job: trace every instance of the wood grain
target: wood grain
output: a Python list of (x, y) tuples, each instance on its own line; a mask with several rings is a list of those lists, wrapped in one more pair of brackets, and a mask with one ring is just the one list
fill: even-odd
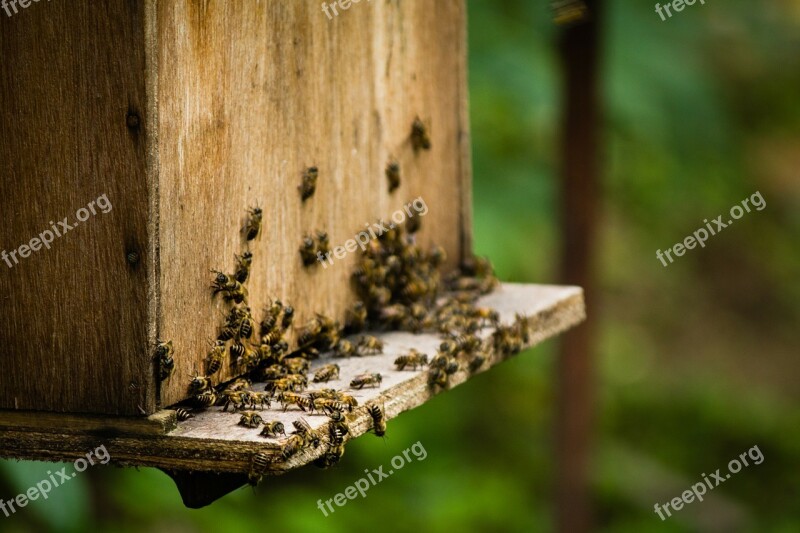
[[(11, 17), (0, 13), (0, 171), (3, 175), (0, 181), (0, 250), (13, 251), (67, 216), (70, 224), (76, 222), (76, 211), (105, 194), (113, 209), (105, 215), (101, 211), (29, 257), (12, 268), (0, 261), (0, 338), (3, 350), (0, 377), (0, 408), (131, 415), (155, 411), (156, 401), (146, 336), (148, 275), (145, 266), (150, 259), (147, 228), (146, 140), (141, 128), (128, 127), (127, 115), (132, 112), (145, 122), (143, 7), (137, 2), (102, 0), (90, 2), (44, 2), (33, 4)], [(134, 267), (125, 261), (129, 252), (139, 253), (140, 261)]]
[[(277, 456), (282, 440), (260, 438), (257, 431), (237, 426), (238, 416), (214, 408), (178, 425), (178, 429), (156, 436), (149, 430), (138, 437), (109, 425), (104, 433), (89, 432), (82, 426), (55, 424), (60, 432), (42, 428), (9, 428), (0, 433), (0, 457), (42, 460), (72, 460), (101, 445), (106, 446), (115, 464), (156, 467), (171, 471), (178, 470), (238, 473), (247, 473), (253, 454), (261, 452)], [(426, 370), (397, 372), (392, 364), (395, 356), (413, 346), (432, 355), (440, 340), (436, 335), (424, 334), (389, 333), (381, 334), (386, 342), (385, 354), (377, 356), (335, 360), (342, 367), (342, 380), (330, 383), (332, 387), (345, 386), (354, 374), (366, 369), (380, 372), (385, 378), (381, 388), (351, 391), (361, 402), (349, 422), (354, 438), (370, 430), (371, 420), (366, 411), (366, 404), (377, 403), (385, 406), (388, 419), (395, 418), (403, 412), (419, 406), (447, 389), (433, 389), (429, 386)], [(500, 290), (484, 298), (480, 304), (493, 306), (500, 311), (502, 323), (510, 324), (517, 312), (529, 318), (530, 346), (534, 346), (581, 322), (585, 316), (582, 290), (574, 287), (504, 284)], [(269, 474), (280, 474), (306, 464), (322, 454), (324, 447), (306, 450), (286, 462), (276, 461)], [(303, 413), (293, 409), (284, 413), (275, 407), (262, 413), (265, 418), (282, 420), (287, 427)], [(475, 375), (463, 369), (450, 377), (450, 388), (460, 385)], [(506, 356), (494, 353), (480, 373), (505, 360)], [(326, 417), (303, 415), (313, 427), (322, 427), (326, 422)], [(328, 362), (323, 358), (316, 365)]]
[[(469, 207), (463, 204), (469, 180), (464, 26), (465, 17), (463, 1), (386, 1), (356, 4), (329, 21), (316, 2), (263, 1), (259, 2), (173, 1), (157, 3), (158, 76), (159, 272), (160, 298), (157, 314), (157, 336), (174, 341), (179, 367), (171, 380), (163, 385), (161, 405), (170, 405), (185, 398), (188, 380), (203, 368), (209, 340), (215, 337), (225, 306), (211, 299), (209, 269), (232, 270), (234, 255), (246, 249), (240, 233), (245, 209), (259, 204), (264, 210), (264, 234), (249, 246), (255, 255), (253, 277), (249, 284), (251, 307), (260, 311), (270, 296), (297, 307), (297, 325), (319, 312), (340, 318), (353, 296), (348, 284), (356, 253), (326, 268), (303, 268), (297, 251), (304, 233), (327, 230), (332, 246), (342, 245), (368, 224), (390, 216), (414, 198), (422, 197), (427, 207), (420, 242), (443, 244), (453, 266), (465, 250), (464, 236)], [(433, 150), (414, 153), (409, 141), (412, 122), (417, 115), (430, 126)], [(317, 193), (302, 205), (297, 188), (305, 167), (319, 166)], [(384, 169), (391, 157), (401, 163), (402, 185), (390, 195)], [(231, 377), (227, 367), (218, 378)]]

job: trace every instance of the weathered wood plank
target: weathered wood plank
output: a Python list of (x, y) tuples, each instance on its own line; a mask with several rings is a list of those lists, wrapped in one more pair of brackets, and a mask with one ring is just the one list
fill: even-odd
[[(11, 266), (0, 260), (0, 331), (3, 370), (0, 374), (0, 408), (131, 415), (155, 411), (155, 393), (146, 335), (147, 322), (148, 194), (146, 183), (146, 138), (129, 114), (137, 114), (141, 125), (147, 96), (144, 83), (143, 12), (142, 3), (100, 0), (89, 2), (45, 2), (33, 4), (13, 16), (0, 15), (0, 215), (0, 251), (12, 252), (46, 231), (51, 231), (65, 217), (74, 228), (45, 247)], [(105, 194), (112, 209), (106, 214), (95, 205), (95, 213), (76, 225), (78, 211)], [(136, 265), (128, 264), (126, 255), (135, 251), (140, 258)]]
[[(81, 429), (58, 424), (63, 432), (9, 428), (0, 435), (0, 456), (41, 460), (72, 460), (103, 443), (116, 464), (159, 467), (164, 469), (238, 473), (247, 472), (253, 453), (279, 454), (282, 439), (265, 439), (258, 436), (258, 431), (237, 427), (238, 415), (220, 412), (220, 408), (213, 408), (185, 422), (181, 422), (176, 430), (160, 436), (149, 434), (136, 437), (111, 430), (101, 433), (88, 433)], [(376, 401), (385, 406), (387, 418), (392, 419), (405, 411), (421, 405), (444, 390), (430, 389), (426, 370), (397, 372), (392, 364), (395, 356), (413, 346), (432, 354), (441, 339), (431, 334), (415, 335), (394, 332), (381, 335), (386, 342), (385, 354), (377, 356), (335, 360), (342, 368), (342, 382), (331, 382), (329, 386), (346, 388), (348, 380), (356, 373), (366, 369), (380, 372), (385, 378), (380, 388), (352, 392), (360, 401), (349, 423), (354, 437), (364, 433), (372, 427), (365, 405)], [(530, 318), (530, 346), (535, 345), (581, 322), (585, 316), (582, 290), (574, 287), (504, 284), (501, 290), (485, 297), (480, 304), (493, 306), (500, 311), (503, 323), (511, 323), (517, 312)], [(303, 451), (287, 462), (275, 462), (270, 474), (279, 474), (306, 464), (323, 453), (323, 447)], [(296, 410), (281, 412), (278, 406), (262, 411), (265, 419), (281, 419), (290, 431), (291, 421), (304, 414)], [(473, 375), (463, 369), (450, 377), (450, 388), (465, 382)], [(320, 427), (327, 422), (325, 417), (305, 415), (306, 420), (314, 427)], [(494, 353), (481, 372), (501, 362), (506, 358)], [(324, 357), (315, 366), (328, 362)]]

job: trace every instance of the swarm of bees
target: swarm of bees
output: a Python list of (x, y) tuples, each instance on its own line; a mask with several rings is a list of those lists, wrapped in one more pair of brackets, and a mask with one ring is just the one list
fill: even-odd
[[(337, 320), (318, 313), (305, 324), (294, 326), (295, 309), (277, 300), (270, 300), (257, 321), (248, 305), (247, 287), (254, 259), (250, 250), (236, 256), (233, 275), (215, 270), (212, 290), (230, 305), (216, 339), (212, 341), (206, 359), (205, 374), (196, 376), (187, 384), (192, 406), (201, 409), (218, 406), (239, 416), (238, 425), (259, 431), (260, 436), (270, 439), (282, 438), (279, 454), (258, 453), (253, 457), (248, 480), (256, 485), (269, 468), (272, 461), (289, 459), (305, 449), (327, 446), (316, 464), (327, 469), (343, 457), (345, 443), (350, 437), (349, 417), (356, 417), (357, 399), (346, 393), (332, 388), (308, 390), (309, 382), (323, 384), (340, 379), (340, 365), (331, 362), (317, 367), (310, 379), (311, 362), (327, 351), (338, 357), (362, 357), (383, 353), (384, 343), (380, 338), (362, 333), (367, 330), (397, 330), (438, 332), (443, 338), (437, 354), (432, 357), (413, 349), (393, 360), (397, 370), (414, 370), (427, 367), (431, 387), (448, 387), (448, 378), (463, 369), (476, 373), (486, 364), (490, 348), (504, 354), (516, 353), (528, 340), (530, 325), (522, 316), (511, 326), (501, 327), (497, 311), (475, 305), (480, 295), (490, 292), (498, 283), (488, 259), (474, 257), (463, 261), (460, 272), (444, 276), (439, 273), (447, 254), (437, 245), (426, 251), (416, 244), (417, 216), (403, 228), (390, 226), (363, 251), (352, 277), (359, 298), (345, 314), (343, 327)], [(327, 415), (327, 423), (315, 430), (303, 417), (292, 422), (294, 430), (288, 437), (283, 422), (265, 420), (264, 414), (270, 409), (296, 409), (306, 416)], [(306, 235), (300, 251), (305, 265), (315, 262), (319, 253), (329, 253), (328, 235), (318, 231), (315, 236)], [(349, 388), (359, 390), (383, 386), (384, 375), (370, 370), (351, 378)], [(170, 376), (174, 367), (172, 343), (159, 343), (156, 351), (162, 380)], [(262, 216), (260, 208), (249, 209), (243, 232), (248, 242), (260, 236)], [(385, 407), (372, 403), (366, 409), (377, 437), (386, 435)], [(312, 167), (305, 172), (300, 189), (303, 202), (314, 194), (318, 169)], [(422, 121), (416, 120), (412, 134), (415, 149), (430, 149), (430, 141)], [(212, 381), (227, 361), (239, 378), (225, 384), (215, 385)], [(385, 171), (392, 191), (399, 186), (399, 165), (392, 161)], [(296, 349), (291, 352), (285, 335), (293, 326), (298, 328)], [(178, 407), (177, 416), (181, 421), (195, 416), (186, 407)], [(484, 340), (479, 331), (490, 325), (498, 329)], [(265, 384), (263, 390), (253, 390), (253, 381)]]

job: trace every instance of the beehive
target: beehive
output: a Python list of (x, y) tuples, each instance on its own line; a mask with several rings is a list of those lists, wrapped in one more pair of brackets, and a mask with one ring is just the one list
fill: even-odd
[[(0, 22), (0, 52), (3, 58), (0, 88), (0, 154), (6, 176), (0, 183), (1, 207), (0, 248), (18, 254), (7, 267), (0, 262), (0, 334), (4, 351), (0, 388), (0, 456), (66, 461), (103, 442), (116, 464), (160, 467), (177, 480), (188, 505), (202, 505), (242, 483), (254, 453), (276, 456), (280, 444), (259, 439), (213, 409), (178, 427), (174, 411), (162, 409), (186, 398), (189, 379), (204, 368), (204, 359), (228, 306), (211, 294), (212, 269), (231, 271), (235, 255), (249, 249), (255, 257), (248, 287), (250, 307), (258, 311), (273, 297), (296, 307), (298, 325), (319, 312), (340, 319), (355, 297), (349, 281), (358, 253), (348, 252), (328, 265), (303, 266), (298, 249), (304, 234), (326, 231), (332, 246), (342, 246), (367, 226), (407, 210), (411, 200), (424, 207), (419, 244), (444, 246), (449, 270), (471, 254), (471, 178), (466, 79), (465, 7), (463, 0), (388, 0), (354, 3), (330, 16), (315, 2), (256, 0), (244, 2), (168, 0), (133, 2), (102, 0), (89, 3), (41, 3)], [(528, 318), (527, 345), (532, 346), (580, 322), (585, 316), (580, 288), (505, 285), (482, 301), (498, 310), (507, 325), (519, 314)], [(365, 402), (382, 403), (389, 419), (447, 389), (430, 388), (423, 371), (397, 373), (391, 360), (408, 348), (435, 349), (438, 336), (387, 333), (387, 353), (368, 362), (386, 375), (384, 387), (357, 392), (362, 407), (352, 414), (353, 438), (370, 428)], [(64, 220), (80, 223), (44, 248), (21, 255), (19, 247)], [(172, 340), (176, 371), (161, 383), (154, 351), (159, 340)], [(247, 244), (241, 232), (247, 209), (258, 205), (264, 211), (262, 236)], [(303, 202), (297, 187), (309, 166), (320, 169), (315, 195)], [(320, 450), (305, 450), (290, 461), (272, 463), (269, 473), (279, 473), (315, 460)], [(411, 141), (412, 124), (419, 118), (430, 134), (430, 150), (416, 150)], [(401, 165), (401, 186), (390, 191), (384, 171), (391, 160)], [(366, 363), (355, 360), (342, 363), (342, 385)], [(474, 372), (463, 369), (450, 378), (449, 387), (465, 382)], [(481, 372), (504, 360), (508, 354), (489, 353)], [(227, 364), (215, 382), (235, 377)]]

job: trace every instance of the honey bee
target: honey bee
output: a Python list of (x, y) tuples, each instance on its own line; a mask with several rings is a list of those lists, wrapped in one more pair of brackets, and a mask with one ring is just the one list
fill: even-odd
[(256, 486), (261, 480), (264, 474), (268, 468), (271, 461), (270, 457), (266, 453), (261, 452), (254, 455), (248, 475), (248, 480), (251, 485)]
[(247, 351), (245, 345), (239, 342), (234, 342), (229, 348), (231, 359), (239, 364), (239, 363), (244, 357)]
[(298, 435), (303, 438), (304, 444), (306, 446), (310, 445), (315, 448), (319, 446), (321, 439), (319, 433), (311, 428), (307, 421), (301, 418), (292, 422), (295, 429), (294, 434)]
[(241, 342), (242, 339), (248, 340), (252, 337), (255, 327), (255, 323), (252, 317), (248, 314), (240, 319), (238, 329), (236, 335), (235, 334), (236, 341)]
[(322, 323), (317, 317), (308, 322), (302, 331), (298, 339), (299, 346), (302, 347), (316, 343), (322, 332)]
[(226, 390), (231, 391), (239, 391), (244, 390), (248, 388), (252, 385), (252, 381), (248, 379), (244, 378), (238, 378), (227, 385)]
[(315, 466), (323, 468), (328, 468), (339, 462), (345, 451), (344, 443), (347, 432), (339, 425), (332, 424), (329, 428), (329, 436), (328, 438), (330, 443), (329, 450), (314, 462)]
[(405, 224), (406, 232), (410, 235), (417, 233), (421, 229), (422, 221), (421, 217), (414, 217), (408, 219)]
[(361, 336), (358, 341), (358, 347), (360, 355), (371, 355), (383, 353), (384, 343), (379, 339), (373, 336)]
[(307, 359), (301, 358), (292, 358), (284, 361), (284, 365), (290, 374), (301, 375), (307, 373), (310, 367), (310, 363)]
[(413, 150), (418, 151), (421, 149), (426, 150), (430, 150), (431, 146), (431, 142), (426, 127), (418, 116), (414, 121), (412, 125), (411, 139)]
[(393, 160), (388, 163), (385, 172), (386, 176), (389, 183), (389, 192), (391, 193), (395, 190), (400, 186), (400, 166), (398, 162)]
[(350, 388), (361, 389), (365, 386), (370, 385), (376, 387), (380, 387), (382, 380), (381, 374), (377, 373), (365, 373), (357, 376), (350, 382)]
[(218, 398), (216, 392), (212, 389), (203, 392), (193, 397), (193, 401), (196, 406), (201, 408), (205, 408), (213, 406), (217, 402)]
[(306, 410), (299, 404), (303, 403), (307, 399), (300, 395), (292, 392), (282, 392), (277, 395), (276, 400), (281, 403), (284, 413), (290, 405), (296, 405), (302, 410)]
[(330, 246), (328, 234), (325, 232), (318, 231), (317, 234), (317, 240), (316, 257), (319, 257), (318, 253), (319, 254), (325, 255), (330, 253)]
[(522, 350), (523, 344), (522, 338), (520, 337), (513, 327), (498, 327), (491, 335), (492, 342), (496, 351), (505, 355), (511, 355), (519, 352)]
[(291, 325), (293, 321), (294, 315), (294, 310), (292, 306), (288, 306), (284, 308), (282, 319), (281, 326), (283, 330), (287, 330)]
[(484, 307), (477, 307), (472, 310), (472, 315), (482, 321), (482, 325), (490, 325), (495, 327), (499, 326), (500, 320), (499, 313), (495, 310), (490, 308)]
[(305, 171), (302, 178), (302, 183), (298, 188), (300, 192), (302, 202), (305, 202), (309, 198), (313, 196), (316, 189), (318, 174), (318, 169), (316, 166), (312, 166)]
[(441, 368), (435, 367), (430, 369), (429, 375), (431, 384), (437, 385), (441, 387), (446, 387), (448, 374)]
[(190, 381), (189, 388), (189, 393), (194, 395), (199, 394), (208, 390), (212, 388), (212, 384), (209, 377), (201, 376), (196, 376)]
[(304, 235), (299, 251), (304, 267), (308, 267), (312, 265), (317, 261), (316, 246), (313, 239), (310, 235)]
[(225, 356), (225, 342), (223, 341), (217, 340), (213, 345), (207, 356), (206, 374), (210, 376), (216, 374), (221, 369)]
[(315, 407), (316, 409), (324, 412), (330, 416), (332, 412), (352, 411), (352, 407), (351, 407), (343, 402), (334, 399), (324, 398), (319, 398), (315, 400)]
[(223, 408), (223, 412), (226, 412), (228, 407), (232, 405), (234, 411), (242, 409), (245, 407), (245, 397), (248, 391), (239, 391), (226, 389), (222, 394)]
[(349, 333), (357, 333), (361, 331), (366, 327), (367, 317), (367, 309), (363, 301), (355, 301), (351, 308), (346, 311), (345, 320), (346, 331)]
[(279, 379), (273, 380), (267, 382), (265, 386), (265, 391), (273, 394), (278, 394), (278, 398), (283, 392), (289, 392), (293, 390), (293, 384), (287, 380), (283, 379)]
[(261, 207), (256, 207), (248, 211), (248, 217), (244, 229), (245, 236), (247, 241), (252, 241), (258, 237), (262, 228), (262, 219), (263, 213)]
[(288, 374), (284, 379), (292, 385), (292, 390), (297, 392), (302, 390), (307, 387), (307, 377), (302, 374)]
[(270, 399), (270, 395), (265, 392), (259, 392), (245, 391), (243, 394), (243, 403), (247, 405), (252, 409), (254, 409), (259, 406), (263, 409), (264, 407), (269, 408), (271, 407)]
[(281, 451), (281, 455), (284, 460), (288, 460), (302, 449), (305, 443), (305, 439), (299, 435), (294, 434), (290, 436), (287, 440), (282, 447)]
[(403, 370), (408, 366), (412, 367), (413, 370), (416, 370), (418, 366), (424, 366), (428, 364), (428, 355), (421, 353), (415, 349), (411, 349), (407, 355), (403, 355), (397, 358), (394, 363), (398, 368), (398, 370)]
[(176, 411), (176, 416), (178, 421), (184, 421), (194, 417), (194, 416), (189, 409), (183, 408), (178, 408), (174, 411)]
[(375, 435), (381, 437), (385, 435), (386, 429), (385, 411), (383, 407), (376, 405), (378, 404), (373, 404), (369, 406), (368, 410), (372, 418)]
[(159, 341), (155, 350), (155, 356), (158, 368), (159, 376), (159, 381), (163, 381), (169, 378), (173, 373), (175, 368), (173, 356), (174, 350), (172, 341), (165, 342)]
[(284, 366), (280, 365), (272, 365), (265, 368), (260, 369), (259, 374), (260, 379), (265, 381), (270, 380), (274, 380), (282, 378), (287, 374), (288, 370)]
[(253, 257), (251, 252), (247, 251), (240, 256), (236, 256), (236, 269), (233, 277), (237, 281), (243, 284), (246, 282), (249, 276)]
[(318, 369), (315, 374), (313, 380), (316, 383), (323, 382), (327, 382), (333, 379), (338, 379), (340, 369), (339, 365), (335, 364), (328, 364)]
[(262, 335), (261, 342), (262, 344), (272, 346), (280, 342), (283, 338), (283, 332), (279, 330), (275, 329), (263, 336)]
[[(329, 414), (331, 421), (330, 427), (339, 429), (339, 433), (341, 437), (350, 433), (350, 429), (345, 416), (342, 410), (331, 410)], [(334, 439), (330, 439), (334, 442)]]
[(236, 280), (219, 271), (213, 271), (216, 275), (213, 287), (214, 291), (214, 294), (221, 292), (225, 293), (223, 297), (227, 300), (231, 300), (238, 304), (241, 303), (247, 299), (247, 291), (246, 287)]
[(335, 357), (349, 357), (357, 354), (356, 346), (348, 340), (344, 339), (340, 339), (334, 347)]
[(270, 438), (276, 438), (280, 434), (286, 436), (284, 426), (280, 421), (275, 421), (273, 422), (263, 422), (264, 426), (262, 431), (259, 435)]
[(263, 421), (259, 414), (251, 411), (247, 411), (242, 414), (238, 425), (244, 426), (250, 428), (256, 428), (260, 426)]
[(469, 367), (470, 372), (475, 372), (481, 368), (484, 364), (486, 360), (485, 356), (479, 354), (474, 356), (469, 363)]

